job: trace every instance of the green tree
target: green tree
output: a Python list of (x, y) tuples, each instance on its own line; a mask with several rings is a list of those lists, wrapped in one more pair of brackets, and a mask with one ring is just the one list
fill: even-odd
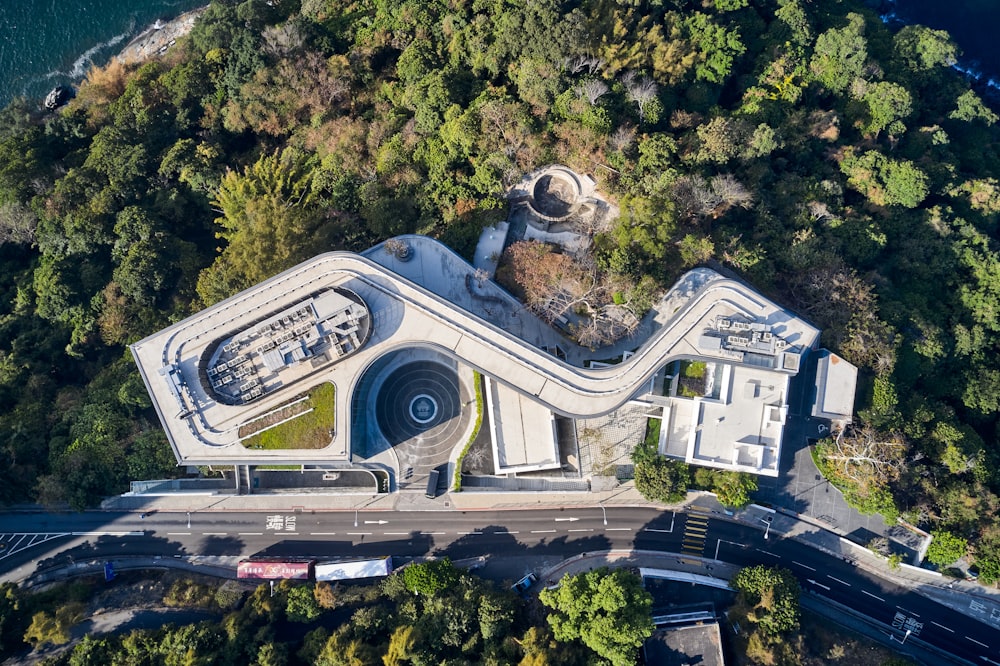
[(755, 476), (751, 474), (731, 471), (717, 472), (713, 477), (713, 489), (722, 505), (733, 508), (743, 508), (751, 502), (750, 494), (758, 490), (758, 484)]
[(942, 30), (936, 30), (920, 25), (906, 25), (893, 38), (893, 44), (896, 52), (911, 69), (919, 71), (929, 70), (942, 66), (949, 67), (957, 61), (958, 49), (947, 32)]
[(460, 573), (451, 562), (449, 558), (444, 558), (411, 565), (403, 569), (402, 575), (406, 588), (412, 592), (426, 596), (433, 597), (455, 586), (458, 582)]
[(289, 621), (305, 623), (313, 620), (321, 615), (322, 609), (317, 602), (314, 596), (311, 585), (303, 585), (292, 588), (287, 594), (287, 602), (286, 611)]
[(890, 82), (883, 81), (869, 85), (863, 97), (863, 101), (867, 105), (868, 117), (864, 130), (876, 136), (895, 122), (900, 121), (910, 115), (913, 111), (912, 97), (907, 89), (900, 85)]
[(847, 15), (848, 25), (842, 28), (832, 28), (820, 34), (816, 41), (813, 55), (810, 64), (810, 68), (817, 81), (830, 90), (837, 93), (844, 92), (855, 78), (860, 77), (867, 59), (867, 42), (864, 36), (865, 28), (864, 18), (855, 12)]
[(647, 500), (666, 503), (675, 503), (683, 500), (686, 495), (689, 478), (688, 466), (681, 461), (669, 460), (660, 455), (656, 455), (650, 459), (635, 463), (635, 487)]
[(713, 83), (723, 83), (728, 76), (736, 59), (744, 53), (746, 49), (737, 30), (725, 28), (712, 20), (710, 16), (700, 12), (694, 12), (684, 20), (684, 27), (688, 38), (695, 46), (698, 54), (695, 66), (696, 78)]
[(950, 565), (967, 554), (968, 550), (968, 544), (967, 540), (946, 530), (936, 530), (931, 533), (933, 538), (926, 552), (926, 559), (933, 564), (943, 567)]
[(741, 569), (731, 581), (731, 585), (740, 593), (747, 604), (754, 607), (748, 618), (757, 624), (766, 635), (773, 636), (796, 630), (799, 624), (799, 602), (800, 586), (793, 573), (786, 569), (758, 565)]
[(915, 208), (926, 198), (929, 192), (927, 175), (910, 161), (890, 158), (877, 151), (868, 151), (857, 157), (849, 148), (840, 166), (841, 171), (848, 176), (848, 184), (862, 193), (873, 203), (880, 205), (898, 205), (908, 208)]
[(636, 662), (638, 648), (652, 634), (654, 627), (651, 616), (652, 598), (642, 586), (642, 581), (636, 574), (620, 569), (609, 571), (606, 567), (573, 576), (564, 575), (558, 588), (542, 590), (539, 595), (541, 602), (554, 611), (547, 617), (556, 639), (563, 642), (579, 639), (601, 657), (608, 660), (615, 666), (630, 666)]
[(968, 90), (957, 98), (955, 110), (949, 113), (949, 118), (971, 122), (977, 119), (981, 120), (987, 125), (993, 125), (998, 119), (998, 115), (989, 108), (974, 91)]

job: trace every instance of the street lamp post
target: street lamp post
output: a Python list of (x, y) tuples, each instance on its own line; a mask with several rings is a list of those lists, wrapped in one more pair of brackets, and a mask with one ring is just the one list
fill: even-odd
[(904, 644), (909, 635), (912, 633), (912, 629), (907, 629), (902, 640), (895, 639), (895, 636), (890, 636), (891, 640), (899, 640), (897, 641), (901, 643), (899, 644)]
[(603, 523), (606, 527), (608, 524), (607, 517), (605, 508), (603, 505), (599, 505), (602, 511), (603, 519)]
[(358, 527), (358, 511), (356, 508), (354, 522), (354, 527)]
[(187, 513), (186, 511), (187, 519), (187, 529), (191, 529), (191, 515), (189, 510)]
[(766, 524), (765, 532), (763, 537), (766, 541), (769, 537), (769, 530), (774, 516), (768, 516), (768, 517), (760, 519), (760, 521)]

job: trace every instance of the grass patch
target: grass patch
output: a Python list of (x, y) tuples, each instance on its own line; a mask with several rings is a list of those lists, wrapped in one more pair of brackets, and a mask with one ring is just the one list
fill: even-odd
[(260, 433), (242, 442), (246, 449), (322, 449), (330, 444), (335, 424), (335, 389), (332, 384), (324, 383), (312, 390), (305, 402), (313, 411), (299, 415), (287, 422)]
[(461, 472), (464, 460), (478, 435), (482, 425), (484, 404), (483, 404), (482, 381), (482, 375), (478, 372), (474, 370), (474, 383), (476, 407), (477, 412), (473, 430), (466, 444), (457, 460), (454, 474), (453, 489), (456, 492), (461, 491)]

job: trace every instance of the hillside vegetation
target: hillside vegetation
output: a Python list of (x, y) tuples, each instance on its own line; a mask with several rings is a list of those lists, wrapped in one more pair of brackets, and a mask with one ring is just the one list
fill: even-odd
[(716, 259), (823, 329), (823, 342), (863, 369), (859, 427), (820, 449), (826, 469), (863, 509), (906, 518), (972, 544), (985, 580), (1000, 576), (997, 421), (1000, 404), (1000, 259), (997, 242), (1000, 184), (996, 113), (949, 67), (958, 52), (946, 34), (913, 25), (894, 34), (860, 4), (772, 0), (722, 0), (618, 3), (608, 0), (417, 1), (215, 1), (179, 48), (134, 70), (115, 65), (91, 72), (73, 103), (54, 114), (38, 115), (35, 103), (17, 100), (0, 113), (0, 406), (0, 501), (65, 501), (78, 509), (125, 488), (125, 480), (172, 474), (172, 458), (124, 345), (323, 250), (357, 250), (404, 231), (430, 234), (468, 256), (482, 226), (505, 216), (504, 188), (543, 163), (560, 162), (593, 175), (623, 214), (593, 241), (600, 270), (664, 287), (689, 267)]

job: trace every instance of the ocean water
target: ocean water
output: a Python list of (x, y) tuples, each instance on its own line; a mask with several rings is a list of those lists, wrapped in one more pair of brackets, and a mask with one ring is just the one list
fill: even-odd
[(160, 19), (167, 19), (206, 4), (208, 0), (0, 0), (0, 105), (4, 105), (17, 95), (40, 98), (56, 85), (70, 83), (83, 77), (91, 63), (104, 64), (136, 35)]

